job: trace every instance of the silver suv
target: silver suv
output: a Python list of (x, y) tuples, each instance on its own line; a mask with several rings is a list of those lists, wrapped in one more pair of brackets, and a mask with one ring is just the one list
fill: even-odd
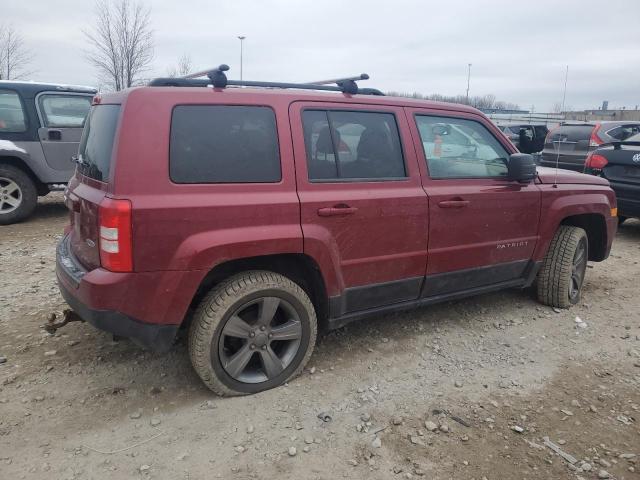
[(77, 152), (85, 119), (97, 90), (93, 88), (28, 82), (0, 81), (0, 225), (18, 222), (30, 216), (36, 207), (38, 196), (44, 196), (52, 190), (63, 188), (73, 174), (75, 167), (73, 159)]

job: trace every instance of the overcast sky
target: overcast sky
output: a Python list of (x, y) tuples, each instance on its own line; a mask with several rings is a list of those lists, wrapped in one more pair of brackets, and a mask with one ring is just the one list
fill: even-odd
[[(231, 66), (230, 78), (239, 77), (239, 35), (245, 35), (244, 79), (284, 81), (308, 81), (367, 72), (372, 77), (365, 85), (387, 90), (453, 95), (466, 93), (467, 64), (472, 62), (470, 95), (494, 94), (498, 99), (519, 104), (523, 108), (549, 112), (554, 103), (561, 101), (565, 69), (569, 65), (566, 105), (576, 109), (595, 108), (607, 99), (611, 108), (633, 108), (640, 103), (640, 0), (513, 0), (505, 1), (437, 0), (414, 1), (300, 0), (232, 0), (142, 0), (152, 8), (151, 20), (155, 41), (155, 58), (149, 76), (164, 76), (184, 52), (189, 54), (196, 69), (227, 63)], [(97, 73), (85, 60), (82, 28), (90, 28), (95, 8), (90, 0), (69, 0), (53, 3), (49, 0), (1, 0), (1, 21), (11, 23), (23, 35), (29, 47), (35, 52), (32, 80), (98, 85)]]

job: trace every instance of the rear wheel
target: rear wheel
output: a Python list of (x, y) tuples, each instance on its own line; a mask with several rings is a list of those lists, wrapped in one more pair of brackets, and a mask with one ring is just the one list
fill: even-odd
[(314, 347), (317, 331), (316, 315), (311, 301), (301, 287), (283, 275), (265, 271), (249, 271), (232, 277), (215, 287), (201, 302), (194, 317), (189, 334), (189, 350), (193, 366), (204, 383), (214, 392), (223, 396), (250, 394), (276, 387), (296, 376), (304, 367), (311, 355)]
[(579, 302), (587, 266), (588, 254), (588, 240), (586, 232), (582, 228), (562, 225), (557, 231), (551, 243), (538, 276), (537, 292), (539, 301), (547, 305), (562, 308), (566, 308)]
[(25, 219), (33, 213), (37, 203), (37, 192), (35, 184), (29, 176), (22, 170), (12, 165), (0, 164), (0, 224), (5, 225), (15, 223)]

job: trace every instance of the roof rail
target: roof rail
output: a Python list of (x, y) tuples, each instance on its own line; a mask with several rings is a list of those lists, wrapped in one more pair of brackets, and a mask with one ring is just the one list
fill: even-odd
[[(332, 91), (350, 94), (379, 95), (384, 95), (380, 90), (369, 88), (359, 88), (355, 80), (365, 80), (370, 77), (366, 74), (362, 74), (358, 76), (308, 83), (267, 82), (263, 81), (228, 80), (225, 73), (230, 67), (224, 63), (215, 68), (193, 73), (182, 77), (172, 78), (156, 78), (150, 81), (148, 85), (153, 86), (194, 87), (206, 87), (211, 85), (215, 88), (225, 88), (228, 86), (241, 86), (270, 88), (297, 89), (327, 91)], [(209, 77), (206, 79), (198, 78), (204, 76)], [(329, 85), (333, 83), (337, 86)]]

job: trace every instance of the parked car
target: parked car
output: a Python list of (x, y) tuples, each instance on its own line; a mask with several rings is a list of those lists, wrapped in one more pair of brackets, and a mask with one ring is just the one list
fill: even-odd
[(518, 124), (510, 124), (500, 125), (499, 127), (520, 152), (525, 153), (535, 153), (543, 151), (545, 139), (549, 131), (546, 125), (539, 125), (516, 123)]
[[(211, 80), (157, 79), (149, 85), (96, 97), (80, 143), (78, 168), (64, 195), (72, 218), (57, 249), (57, 273), (61, 294), (80, 317), (99, 328), (159, 351), (169, 350), (180, 327), (188, 328), (190, 357), (195, 370), (209, 388), (221, 395), (249, 394), (281, 385), (300, 372), (312, 353), (318, 329), (337, 328), (356, 319), (512, 287), (526, 288), (537, 278), (538, 299), (544, 304), (566, 308), (578, 302), (588, 261), (606, 260), (617, 226), (615, 197), (606, 180), (590, 175), (536, 168), (530, 155), (520, 153), (484, 114), (468, 106), (375, 95), (376, 90), (354, 88), (341, 81), (339, 87), (281, 84), (234, 81), (229, 87), (221, 67), (210, 74)], [(464, 145), (445, 150), (455, 137)], [(468, 148), (469, 136), (478, 148)]]
[(92, 88), (40, 83), (5, 81), (0, 81), (0, 192), (0, 226), (23, 220), (31, 215), (36, 206), (38, 196), (43, 196), (53, 189), (63, 188), (73, 174), (76, 165), (71, 159), (77, 152), (83, 125), (96, 90)]
[(615, 141), (622, 141), (640, 132), (640, 122), (606, 121), (599, 122), (565, 122), (549, 132), (546, 138), (540, 164), (549, 167), (555, 167), (557, 162), (558, 167), (581, 172), (584, 170), (586, 157), (592, 151), (601, 145)]
[(605, 145), (589, 153), (586, 162), (586, 172), (607, 179), (615, 192), (617, 199), (619, 223), (623, 223), (627, 218), (632, 217), (640, 218), (640, 133), (623, 141)]

